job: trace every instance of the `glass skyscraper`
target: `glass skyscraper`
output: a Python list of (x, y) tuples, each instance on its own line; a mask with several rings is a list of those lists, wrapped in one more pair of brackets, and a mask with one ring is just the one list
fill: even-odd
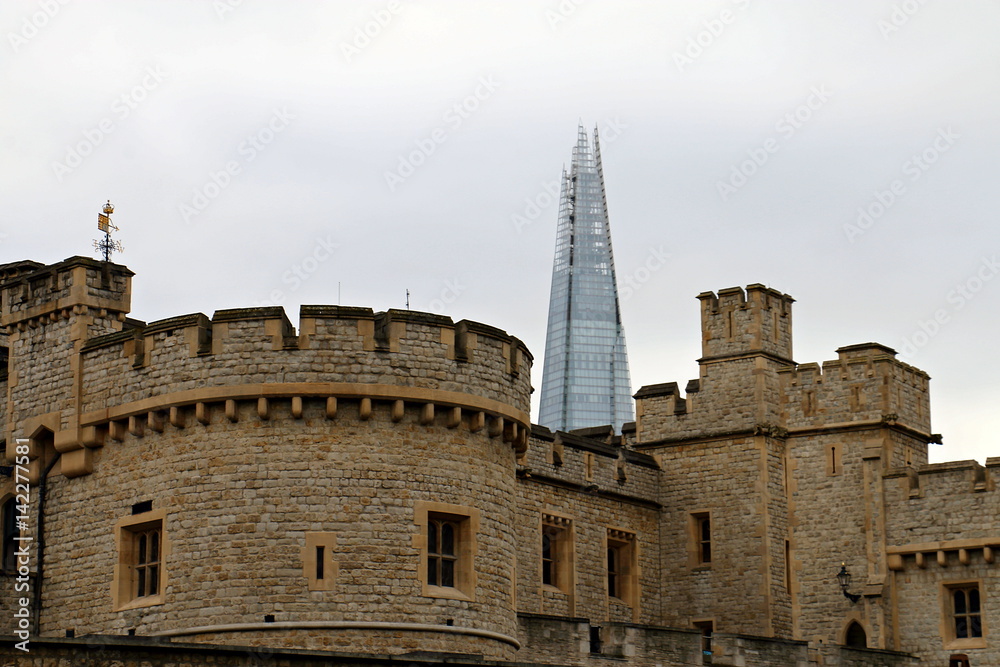
[(633, 420), (634, 414), (624, 332), (621, 319), (598, 134), (595, 127), (592, 149), (585, 129), (580, 125), (569, 171), (563, 170), (540, 402), (539, 423), (553, 430), (566, 430), (611, 424), (619, 433), (623, 423)]

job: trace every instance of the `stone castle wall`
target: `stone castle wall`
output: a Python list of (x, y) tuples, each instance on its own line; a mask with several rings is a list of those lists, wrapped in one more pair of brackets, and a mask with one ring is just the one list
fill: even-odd
[[(890, 469), (885, 476), (885, 494), (892, 518), (888, 529), (889, 575), (901, 621), (896, 630), (898, 641), (929, 661), (945, 662), (951, 653), (966, 653), (979, 665), (996, 656), (995, 640), (989, 638), (995, 619), (1000, 618), (1000, 599), (996, 594), (1000, 579), (997, 569), (997, 555), (1000, 550), (1000, 535), (996, 529), (996, 517), (1000, 516), (1000, 496), (996, 487), (1000, 474), (1000, 457), (988, 458), (985, 467), (974, 461), (959, 461), (929, 465), (918, 468), (900, 467)], [(982, 593), (982, 615), (985, 639), (962, 641), (948, 638), (949, 587), (976, 582)], [(920, 632), (920, 627), (941, 629), (937, 633)]]
[[(997, 462), (926, 466), (930, 429), (926, 374), (896, 360), (891, 349), (872, 343), (841, 348), (835, 362), (796, 365), (792, 360), (791, 297), (758, 285), (701, 294), (703, 346), (699, 377), (682, 391), (672, 382), (637, 392), (637, 424), (622, 437), (596, 428), (561, 434), (529, 425), (531, 355), (519, 340), (487, 325), (422, 313), (305, 305), (294, 328), (280, 308), (233, 309), (144, 323), (128, 319), (131, 273), (126, 268), (73, 257), (50, 267), (28, 261), (0, 267), (2, 341), (8, 355), (0, 413), (9, 455), (15, 438), (30, 437), (33, 485), (49, 463), (41, 633), (47, 636), (123, 634), (200, 644), (224, 664), (225, 645), (279, 653), (290, 662), (296, 649), (391, 654), (431, 651), (505, 661), (595, 665), (614, 658), (634, 665), (699, 664), (702, 636), (694, 624), (713, 623), (712, 665), (911, 665), (903, 649), (937, 661), (958, 647), (987, 662), (996, 655), (988, 646), (959, 646), (942, 638), (948, 582), (980, 581), (987, 620), (999, 613), (993, 593)], [(153, 604), (122, 604), (116, 595), (120, 524), (148, 509), (163, 521), (165, 594)], [(442, 595), (426, 586), (424, 550), (427, 511), (474, 524), (473, 583)], [(542, 583), (542, 534), (545, 523), (563, 527), (558, 583)], [(609, 595), (608, 546), (614, 541), (631, 554), (618, 596)], [(839, 648), (850, 622), (860, 623), (874, 652)], [(330, 558), (322, 587), (310, 575), (310, 549), (321, 541)], [(697, 517), (711, 518), (711, 560), (698, 561)], [(845, 599), (833, 577), (846, 562), (860, 602)], [(45, 648), (53, 657), (78, 648), (51, 642)], [(0, 500), (12, 492), (12, 481), (0, 477)]]
[[(517, 608), (519, 612), (586, 619), (595, 626), (612, 622), (657, 624), (661, 622), (659, 539), (658, 466), (653, 458), (625, 450), (618, 444), (604, 444), (568, 434), (553, 434), (537, 426), (519, 468), (517, 519), (518, 577)], [(607, 589), (606, 540), (610, 528), (634, 534), (638, 548), (637, 597), (632, 605), (610, 596)], [(541, 539), (543, 514), (553, 514), (569, 521), (571, 555), (566, 553), (561, 565), (570, 572), (564, 590), (543, 583), (541, 568)]]
[[(304, 306), (297, 335), (279, 308), (219, 311), (212, 320), (198, 313), (149, 324), (127, 320), (128, 269), (76, 258), (5, 282), (3, 318), (10, 334), (11, 377), (6, 388), (8, 453), (15, 437), (30, 436), (34, 484), (47, 464), (56, 464), (47, 480), (45, 574), (41, 612), (43, 634), (79, 633), (182, 637), (192, 641), (393, 652), (416, 650), (456, 651), (509, 659), (517, 648), (514, 603), (515, 453), (527, 447), (531, 357), (521, 342), (490, 326), (421, 313), (318, 306)], [(119, 525), (141, 503), (163, 520), (164, 596), (152, 604), (123, 604), (115, 596)], [(463, 516), (473, 560), (463, 591), (447, 595), (427, 591), (422, 572), (427, 511)], [(308, 551), (312, 538), (322, 539), (331, 554), (324, 591), (310, 585)]]

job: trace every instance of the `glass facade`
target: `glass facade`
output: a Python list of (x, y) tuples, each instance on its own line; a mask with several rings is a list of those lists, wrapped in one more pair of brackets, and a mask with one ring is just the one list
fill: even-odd
[(611, 424), (620, 433), (622, 424), (633, 420), (634, 416), (624, 332), (621, 319), (600, 153), (598, 132), (595, 127), (592, 149), (585, 129), (580, 126), (569, 172), (563, 171), (540, 402), (539, 423), (553, 430), (566, 430)]

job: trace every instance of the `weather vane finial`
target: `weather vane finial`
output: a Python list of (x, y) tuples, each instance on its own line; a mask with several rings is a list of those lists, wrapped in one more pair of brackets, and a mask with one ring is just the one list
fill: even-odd
[(95, 248), (103, 253), (103, 258), (105, 262), (110, 262), (111, 252), (123, 252), (124, 248), (120, 241), (112, 241), (111, 236), (112, 231), (117, 231), (120, 229), (111, 222), (110, 216), (115, 210), (109, 199), (103, 208), (103, 213), (98, 214), (98, 229), (105, 234), (104, 238), (93, 242)]

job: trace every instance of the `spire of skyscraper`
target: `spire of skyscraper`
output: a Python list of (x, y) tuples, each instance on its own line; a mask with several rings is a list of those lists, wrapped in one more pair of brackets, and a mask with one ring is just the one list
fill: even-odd
[(598, 135), (595, 126), (592, 150), (586, 132), (581, 124), (569, 171), (563, 170), (540, 402), (539, 423), (553, 430), (568, 430), (611, 424), (619, 433), (623, 424), (633, 420), (634, 414), (624, 332), (622, 325)]

